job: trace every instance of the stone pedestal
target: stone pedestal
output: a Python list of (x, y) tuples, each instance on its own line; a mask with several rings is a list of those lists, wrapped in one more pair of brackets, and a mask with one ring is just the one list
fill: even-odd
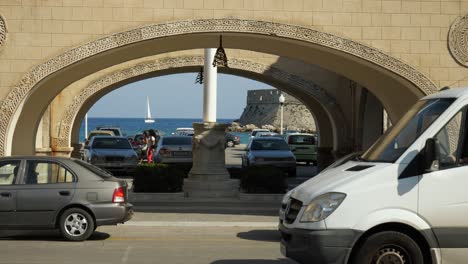
[(52, 156), (61, 157), (70, 157), (71, 153), (72, 153), (73, 149), (72, 147), (52, 147)]
[(184, 191), (188, 197), (206, 198), (215, 197), (237, 197), (239, 192), (239, 181), (230, 179), (230, 175), (225, 167), (225, 132), (228, 125), (215, 123), (193, 123), (195, 133), (193, 141), (193, 165), (188, 177), (184, 183)]

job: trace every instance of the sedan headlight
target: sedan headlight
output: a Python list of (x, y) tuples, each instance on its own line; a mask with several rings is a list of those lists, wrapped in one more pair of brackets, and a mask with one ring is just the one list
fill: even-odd
[(323, 220), (333, 213), (339, 206), (342, 203), (346, 196), (347, 195), (343, 193), (331, 192), (319, 196), (313, 199), (310, 203), (305, 209), (300, 222), (315, 222)]

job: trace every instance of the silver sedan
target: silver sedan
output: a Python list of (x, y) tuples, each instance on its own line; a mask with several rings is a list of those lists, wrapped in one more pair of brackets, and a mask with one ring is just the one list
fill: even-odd
[(112, 172), (121, 172), (132, 173), (136, 167), (138, 162), (138, 158), (136, 153), (128, 141), (126, 137), (95, 136), (85, 148), (83, 159), (88, 162), (94, 165)]
[(268, 166), (277, 167), (285, 170), (291, 177), (296, 175), (296, 160), (294, 155), (291, 151), (288, 145), (283, 138), (271, 137), (256, 137), (251, 140), (247, 146), (246, 151), (242, 157), (242, 167), (244, 168), (252, 166)]
[(153, 158), (155, 162), (168, 164), (172, 163), (183, 164), (192, 164), (192, 136), (163, 136), (159, 141), (154, 154)]

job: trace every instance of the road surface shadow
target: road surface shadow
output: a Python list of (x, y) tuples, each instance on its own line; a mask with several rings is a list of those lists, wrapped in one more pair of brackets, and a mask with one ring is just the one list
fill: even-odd
[[(34, 230), (22, 231), (18, 231), (0, 231), (0, 241), (10, 240), (25, 241), (59, 241), (68, 242), (61, 236), (59, 231), (52, 230), (42, 231)], [(96, 231), (86, 241), (102, 241), (107, 239), (111, 236), (107, 233)]]
[(256, 259), (240, 259), (238, 260), (218, 260), (211, 263), (212, 264), (294, 264), (297, 262), (287, 259), (268, 260)]
[(242, 239), (259, 241), (272, 242), (280, 242), (281, 238), (279, 231), (275, 230), (250, 230), (252, 231), (238, 233), (237, 236), (238, 237)]

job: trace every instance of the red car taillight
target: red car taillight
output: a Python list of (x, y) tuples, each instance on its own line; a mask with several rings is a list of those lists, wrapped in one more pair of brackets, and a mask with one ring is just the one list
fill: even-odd
[(123, 203), (125, 202), (125, 198), (124, 189), (123, 187), (119, 187), (114, 190), (112, 201), (114, 203)]

